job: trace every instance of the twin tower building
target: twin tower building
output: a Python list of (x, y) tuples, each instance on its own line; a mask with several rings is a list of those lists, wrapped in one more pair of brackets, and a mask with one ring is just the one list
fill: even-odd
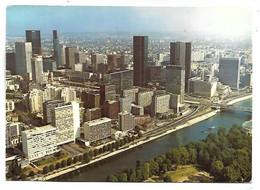
[[(184, 98), (184, 93), (188, 91), (188, 81), (191, 76), (191, 43), (177, 42), (171, 42), (170, 45), (170, 65), (166, 66), (166, 91), (176, 95), (180, 95), (180, 103), (183, 104)], [(134, 69), (134, 85), (137, 86), (146, 87), (148, 80), (148, 40), (148, 36), (133, 36), (133, 47)]]

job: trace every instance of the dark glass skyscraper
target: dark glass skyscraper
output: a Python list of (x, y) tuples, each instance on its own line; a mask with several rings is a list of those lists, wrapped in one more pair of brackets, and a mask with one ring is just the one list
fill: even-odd
[(59, 41), (58, 37), (57, 30), (53, 30), (53, 44), (54, 54), (53, 58), (56, 62), (57, 66), (58, 66), (62, 65), (60, 63), (60, 52)]
[(134, 85), (136, 86), (140, 86), (145, 87), (147, 84), (147, 76), (146, 78), (147, 72), (146, 72), (148, 57), (148, 36), (134, 36), (133, 39), (133, 50), (134, 68)]
[(40, 55), (42, 54), (41, 47), (41, 41), (40, 30), (26, 30), (26, 42), (31, 42), (32, 44), (32, 50), (33, 54), (36, 54)]
[(189, 91), (188, 90), (188, 80), (190, 79), (191, 75), (191, 44), (190, 42), (186, 43), (182, 42), (174, 42), (170, 43), (170, 64), (173, 65), (179, 65), (185, 68), (185, 92)]

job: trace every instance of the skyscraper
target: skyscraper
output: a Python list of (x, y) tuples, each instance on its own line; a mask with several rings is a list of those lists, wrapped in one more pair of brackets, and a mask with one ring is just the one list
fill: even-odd
[(78, 48), (76, 47), (67, 47), (65, 48), (66, 62), (66, 68), (71, 68), (73, 64), (74, 66), (75, 64), (75, 53), (78, 52)]
[(43, 84), (44, 80), (43, 71), (43, 63), (42, 56), (36, 56), (31, 59), (32, 73), (32, 78), (33, 82), (40, 84)]
[(40, 30), (26, 30), (26, 42), (31, 42), (32, 44), (32, 50), (33, 54), (37, 54), (41, 55), (42, 54), (41, 47), (41, 41)]
[(228, 85), (232, 88), (237, 89), (239, 88), (240, 72), (240, 62), (239, 58), (220, 58), (219, 65), (219, 81), (224, 84), (227, 85)]
[(148, 36), (134, 36), (133, 39), (133, 51), (134, 69), (134, 85), (137, 86), (141, 86), (145, 87), (147, 83), (146, 70), (148, 58)]
[(190, 79), (191, 75), (191, 44), (190, 42), (186, 43), (182, 42), (174, 42), (170, 43), (170, 64), (173, 65), (178, 65), (182, 66), (185, 70), (185, 92), (188, 92), (188, 80)]
[(61, 57), (60, 52), (59, 41), (58, 37), (57, 30), (53, 30), (53, 43), (54, 55), (53, 59), (56, 61), (57, 67), (61, 65)]
[(16, 49), (15, 58), (15, 70), (17, 75), (20, 75), (25, 78), (28, 78), (29, 74), (30, 76), (32, 72), (31, 66), (32, 50), (32, 43), (30, 42), (16, 42), (15, 45), (15, 51)]
[(170, 93), (180, 95), (180, 103), (182, 104), (184, 101), (184, 95), (185, 77), (185, 72), (183, 67), (178, 65), (168, 65), (170, 66), (166, 66), (166, 91)]

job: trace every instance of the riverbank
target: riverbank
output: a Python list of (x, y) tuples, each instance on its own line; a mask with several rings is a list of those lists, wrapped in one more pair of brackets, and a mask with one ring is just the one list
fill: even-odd
[(113, 152), (91, 161), (88, 163), (77, 165), (71, 167), (55, 173), (44, 177), (43, 180), (44, 181), (50, 180), (54, 178), (73, 171), (100, 161), (106, 159), (106, 158), (114, 156), (128, 150), (136, 147), (154, 140), (157, 139), (181, 129), (188, 127), (192, 125), (200, 122), (209, 118), (213, 116), (218, 112), (215, 111), (211, 111), (201, 116), (199, 116), (186, 122), (185, 124), (180, 125), (177, 127), (173, 129), (170, 129), (160, 134), (149, 138), (145, 138), (139, 141), (124, 148), (124, 147), (118, 150)]
[(227, 105), (231, 105), (245, 100), (252, 98), (252, 94), (242, 97), (234, 99), (228, 102)]

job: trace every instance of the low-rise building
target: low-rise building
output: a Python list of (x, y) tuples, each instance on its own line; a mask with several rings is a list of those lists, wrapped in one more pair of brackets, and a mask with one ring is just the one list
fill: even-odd
[(56, 132), (56, 128), (50, 125), (45, 125), (47, 126), (37, 127), (33, 129), (26, 130), (22, 132), (22, 143), (23, 151), (27, 156), (29, 160), (34, 160), (54, 153), (57, 151)]
[(216, 95), (217, 89), (217, 81), (206, 81), (200, 80), (200, 78), (195, 77), (190, 79), (189, 80), (189, 86), (188, 84), (189, 89), (188, 90), (190, 94), (196, 96), (209, 97), (209, 98), (215, 95)]
[(111, 119), (107, 118), (108, 117), (104, 117), (102, 118), (90, 121), (84, 123), (84, 139), (88, 140), (90, 143), (93, 142), (106, 138), (111, 136)]

